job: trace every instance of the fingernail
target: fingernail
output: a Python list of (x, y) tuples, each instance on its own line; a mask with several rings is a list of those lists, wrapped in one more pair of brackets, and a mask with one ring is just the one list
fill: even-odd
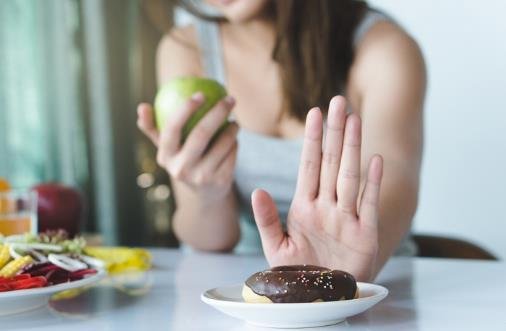
[(235, 104), (235, 99), (231, 96), (226, 96), (225, 98), (225, 102), (231, 106)]
[(139, 105), (138, 103), (137, 110), (137, 114), (140, 115), (144, 106), (144, 103), (140, 103)]
[(308, 112), (306, 116), (306, 121), (311, 117), (312, 117), (319, 113), (321, 114), (321, 111), (319, 107), (314, 107), (312, 108), (308, 111)]
[(199, 92), (194, 93), (191, 98), (194, 101), (200, 102), (204, 100), (204, 95), (203, 93), (199, 91)]

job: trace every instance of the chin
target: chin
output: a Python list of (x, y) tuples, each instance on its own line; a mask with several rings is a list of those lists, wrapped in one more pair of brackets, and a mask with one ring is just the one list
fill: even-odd
[(271, 0), (205, 0), (208, 4), (216, 8), (225, 18), (231, 22), (237, 23), (249, 21), (258, 17), (261, 16), (267, 5)]

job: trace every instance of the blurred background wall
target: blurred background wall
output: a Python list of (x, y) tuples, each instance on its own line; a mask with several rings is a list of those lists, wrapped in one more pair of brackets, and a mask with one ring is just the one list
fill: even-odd
[(506, 44), (506, 21), (503, 16), (506, 11), (506, 1), (498, 0), (477, 1), (463, 0), (428, 1), (423, 0), (371, 0), (369, 3), (392, 14), (419, 42), (426, 58), (429, 75), (429, 86), (426, 105), (425, 128), (426, 135), (421, 194), (419, 207), (415, 222), (415, 231), (457, 236), (472, 240), (489, 249), (501, 258), (506, 258)]

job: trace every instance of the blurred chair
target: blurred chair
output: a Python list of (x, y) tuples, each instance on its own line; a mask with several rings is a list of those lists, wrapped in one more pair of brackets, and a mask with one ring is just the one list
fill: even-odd
[(417, 235), (413, 235), (413, 239), (418, 247), (418, 256), (421, 257), (447, 258), (464, 259), (495, 260), (499, 260), (494, 255), (478, 245), (472, 243), (461, 239), (430, 235), (419, 234)]

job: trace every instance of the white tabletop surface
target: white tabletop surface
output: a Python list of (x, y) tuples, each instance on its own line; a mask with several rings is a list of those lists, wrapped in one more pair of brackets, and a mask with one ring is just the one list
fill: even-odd
[[(28, 330), (49, 331), (68, 330), (73, 331), (122, 330), (260, 330), (223, 314), (200, 301), (201, 292), (210, 288), (226, 285), (242, 283), (249, 275), (266, 267), (266, 261), (261, 257), (184, 253), (177, 250), (155, 249), (153, 253), (155, 268), (144, 276), (131, 276), (127, 285), (121, 285), (120, 280), (108, 280), (75, 298), (51, 302), (48, 306), (26, 313), (4, 317), (0, 317), (0, 330)], [(477, 261), (407, 258), (392, 258), (379, 276), (376, 282), (388, 288), (391, 292), (386, 299), (372, 309), (335, 326), (320, 328), (318, 330), (477, 330), (506, 330), (506, 263)]]

